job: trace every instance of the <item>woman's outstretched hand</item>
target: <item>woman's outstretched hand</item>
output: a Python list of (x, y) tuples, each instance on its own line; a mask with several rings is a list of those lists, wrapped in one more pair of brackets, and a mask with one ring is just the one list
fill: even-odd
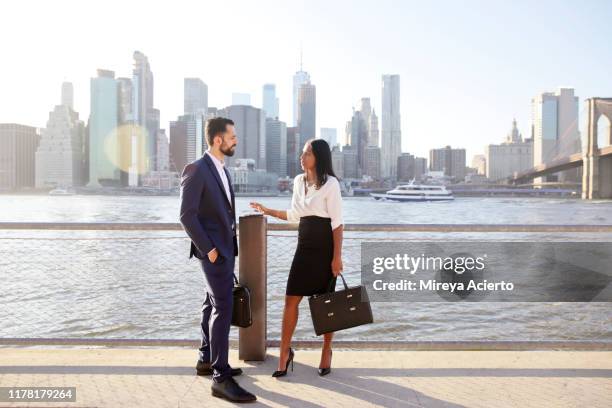
[(343, 266), (341, 257), (333, 257), (331, 266), (332, 268), (332, 272), (335, 278), (336, 277), (342, 273)]
[(268, 214), (268, 208), (257, 202), (250, 202), (250, 207), (263, 214), (266, 215)]

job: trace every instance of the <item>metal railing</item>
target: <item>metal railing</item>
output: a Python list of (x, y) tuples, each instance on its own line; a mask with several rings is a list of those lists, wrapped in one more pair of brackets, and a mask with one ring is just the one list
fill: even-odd
[[(0, 302), (3, 317), (0, 322), (0, 344), (157, 344), (183, 346), (197, 344), (199, 311), (203, 288), (201, 272), (196, 261), (188, 259), (189, 241), (179, 223), (64, 223), (0, 222), (0, 278), (4, 289)], [(345, 224), (343, 252), (345, 274), (349, 280), (359, 280), (360, 244), (365, 241), (476, 239), (594, 239), (612, 241), (612, 225), (430, 224)], [(524, 336), (511, 342), (505, 339), (477, 340), (477, 334), (467, 334), (465, 340), (456, 341), (450, 333), (437, 340), (435, 330), (428, 328), (415, 337), (413, 326), (402, 332), (384, 319), (384, 308), (393, 306), (386, 303), (376, 314), (383, 325), (375, 329), (384, 332), (353, 332), (353, 337), (336, 336), (340, 343), (352, 347), (365, 343), (382, 349), (390, 345), (413, 349), (490, 347), (503, 349), (520, 347), (573, 348), (610, 348), (609, 321), (604, 320), (587, 341), (576, 336), (563, 340), (532, 341)], [(263, 345), (277, 345), (286, 277), (296, 246), (297, 224), (267, 223), (265, 227), (267, 268), (267, 294), (263, 293), (264, 307), (261, 311), (271, 324), (265, 327)], [(302, 319), (295, 336), (306, 346), (316, 344), (307, 315)], [(243, 280), (249, 263), (245, 240), (240, 238), (245, 229), (239, 224), (240, 255), (237, 265)]]
[[(572, 224), (568, 225), (554, 224), (346, 224), (343, 230), (351, 232), (401, 232), (523, 232), (527, 233), (550, 232), (568, 233), (573, 232), (612, 233), (612, 224)], [(183, 231), (181, 223), (129, 223), (89, 222), (0, 222), (0, 230), (61, 230), (80, 231), (84, 230), (105, 231)], [(297, 231), (297, 224), (277, 223), (267, 223), (267, 231)]]

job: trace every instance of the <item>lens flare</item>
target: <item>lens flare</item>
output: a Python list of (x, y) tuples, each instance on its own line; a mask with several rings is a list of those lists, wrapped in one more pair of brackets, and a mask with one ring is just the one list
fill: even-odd
[(104, 152), (109, 161), (117, 168), (124, 172), (142, 175), (147, 173), (150, 169), (150, 163), (147, 155), (149, 139), (147, 130), (142, 126), (135, 124), (125, 124), (117, 127), (107, 135), (104, 141)]

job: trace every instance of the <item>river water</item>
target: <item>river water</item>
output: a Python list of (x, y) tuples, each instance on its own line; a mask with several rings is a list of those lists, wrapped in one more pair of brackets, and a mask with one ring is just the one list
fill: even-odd
[[(204, 285), (198, 261), (188, 258), (189, 245), (183, 231), (144, 232), (140, 231), (13, 231), (0, 231), (0, 279), (2, 283), (0, 337), (199, 338), (199, 313), (203, 297)], [(374, 324), (339, 332), (336, 338), (347, 340), (612, 340), (612, 309), (608, 303), (373, 303)], [(606, 224), (612, 223), (612, 201), (587, 201), (551, 198), (457, 198), (454, 202), (420, 203), (379, 202), (365, 197), (350, 197), (343, 200), (344, 223), (349, 224)], [(0, 221), (47, 222), (178, 222), (179, 197), (0, 195)], [(612, 234), (570, 233), (346, 233), (343, 258), (348, 284), (359, 284), (359, 243), (365, 239), (420, 241), (433, 240), (612, 241)], [(268, 339), (279, 338), (284, 288), (296, 241), (293, 231), (269, 231), (268, 248)], [(256, 200), (271, 208), (287, 209), (291, 197), (239, 198), (237, 202), (238, 215), (249, 211), (248, 202)], [(302, 302), (300, 318), (295, 337), (299, 339), (315, 339), (306, 300)], [(232, 329), (232, 337), (237, 337), (237, 331)]]

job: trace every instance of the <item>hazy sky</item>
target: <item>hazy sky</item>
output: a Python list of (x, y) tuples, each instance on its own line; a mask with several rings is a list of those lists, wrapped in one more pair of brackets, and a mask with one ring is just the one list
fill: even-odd
[(590, 96), (612, 96), (612, 1), (362, 1), (171, 1), (23, 1), (6, 3), (2, 8), (2, 57), (0, 81), (0, 122), (14, 122), (43, 127), (54, 104), (59, 103), (61, 81), (73, 81), (75, 88), (75, 107), (85, 121), (89, 113), (89, 81), (99, 67), (114, 70), (117, 76), (131, 76), (133, 50), (140, 50), (149, 57), (155, 80), (155, 106), (161, 110), (162, 128), (183, 111), (183, 77), (200, 76), (209, 86), (209, 105), (223, 107), (231, 103), (231, 92), (250, 92), (252, 102), (260, 107), (262, 85), (267, 82), (276, 83), (279, 95), (281, 120), (291, 120), (291, 80), (298, 66), (300, 44), (303, 48), (304, 69), (308, 71), (317, 89), (317, 127), (336, 127), (342, 141), (346, 121), (350, 119), (351, 109), (362, 96), (371, 96), (374, 108), (380, 114), (381, 74), (392, 73), (401, 75), (402, 150), (426, 156), (429, 149), (449, 145), (468, 148), (468, 164), (473, 154), (483, 152), (485, 144), (501, 142), (515, 117), (522, 133), (529, 135), (530, 98), (537, 93), (563, 86), (574, 86), (581, 101)]

